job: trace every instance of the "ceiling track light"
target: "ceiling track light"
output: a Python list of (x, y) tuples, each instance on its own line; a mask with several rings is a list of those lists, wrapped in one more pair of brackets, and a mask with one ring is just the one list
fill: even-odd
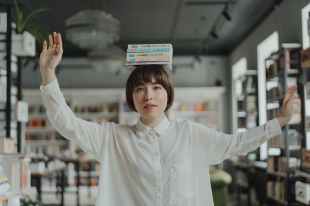
[(215, 39), (218, 39), (219, 38), (218, 34), (214, 31), (211, 31), (210, 35)]
[(230, 7), (229, 3), (227, 3), (224, 8), (222, 12), (222, 14), (227, 21), (231, 21), (232, 19), (232, 18), (229, 12), (229, 5)]
[(232, 20), (231, 16), (228, 12), (227, 9), (224, 9), (222, 13), (222, 14), (225, 18), (227, 21), (231, 21)]

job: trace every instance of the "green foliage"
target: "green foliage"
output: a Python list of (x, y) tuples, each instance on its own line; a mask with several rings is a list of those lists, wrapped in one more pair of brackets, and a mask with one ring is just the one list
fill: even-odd
[(46, 31), (35, 21), (35, 17), (39, 16), (41, 14), (45, 13), (49, 10), (45, 8), (40, 8), (32, 11), (30, 12), (26, 12), (26, 10), (22, 8), (20, 2), (19, 4), (18, 0), (14, 0), (15, 9), (15, 13), (16, 29), (17, 33), (22, 33), (26, 31), (30, 32), (34, 36), (37, 41), (41, 43), (48, 35), (47, 31)]

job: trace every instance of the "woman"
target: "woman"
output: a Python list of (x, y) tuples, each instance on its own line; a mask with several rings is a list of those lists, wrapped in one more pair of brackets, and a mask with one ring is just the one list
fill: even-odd
[(129, 76), (126, 87), (126, 93), (129, 106), (140, 114), (140, 119), (136, 125), (130, 126), (111, 123), (98, 124), (85, 121), (76, 117), (67, 105), (58, 84), (54, 70), (61, 60), (63, 52), (61, 34), (53, 33), (49, 38), (49, 46), (45, 40), (40, 58), (40, 70), (42, 78), (41, 92), (43, 101), (47, 111), (48, 118), (56, 129), (65, 137), (75, 142), (85, 151), (94, 155), (98, 161), (102, 163), (97, 205), (116, 206), (124, 205), (131, 206), (175, 205), (180, 206), (213, 206), (212, 196), (209, 175), (209, 166), (220, 163), (225, 159), (254, 150), (265, 141), (281, 134), (281, 127), (287, 124), (291, 116), (295, 89), (290, 89), (288, 94), (284, 99), (282, 111), (278, 118), (272, 120), (261, 126), (236, 135), (230, 135), (218, 132), (199, 124), (188, 121), (169, 121), (165, 114), (173, 102), (174, 90), (168, 73), (161, 65), (138, 66)]

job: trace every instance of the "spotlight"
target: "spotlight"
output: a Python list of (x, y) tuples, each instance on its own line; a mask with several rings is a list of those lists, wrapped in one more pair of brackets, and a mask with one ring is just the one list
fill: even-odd
[(214, 31), (211, 31), (210, 35), (211, 33), (211, 35), (214, 39), (218, 39), (219, 38), (218, 34)]

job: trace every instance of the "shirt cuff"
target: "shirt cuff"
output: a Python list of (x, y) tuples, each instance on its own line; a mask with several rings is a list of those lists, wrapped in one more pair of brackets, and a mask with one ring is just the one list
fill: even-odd
[(279, 122), (277, 118), (271, 120), (266, 123), (266, 130), (268, 134), (268, 139), (278, 136), (280, 136), (282, 132), (282, 130)]
[(66, 102), (64, 97), (60, 89), (57, 78), (53, 80), (46, 85), (42, 85), (40, 86), (41, 94), (42, 98), (43, 96), (43, 100), (48, 100), (46, 101), (53, 100), (60, 103), (61, 104), (65, 104)]
[(46, 92), (57, 89), (58, 87), (59, 89), (59, 86), (57, 78), (53, 80), (52, 81), (45, 85), (40, 85), (40, 88), (41, 92)]

